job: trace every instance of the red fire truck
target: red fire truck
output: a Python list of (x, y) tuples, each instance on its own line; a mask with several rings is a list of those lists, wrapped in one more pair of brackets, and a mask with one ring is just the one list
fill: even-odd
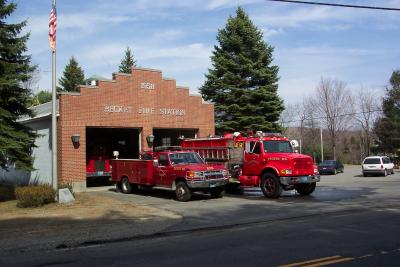
[(213, 198), (221, 197), (229, 178), (229, 174), (222, 164), (209, 164), (205, 163), (198, 153), (191, 151), (183, 151), (178, 147), (169, 147), (165, 148), (157, 148), (155, 152), (148, 152), (143, 154), (141, 159), (118, 159), (112, 160), (112, 182), (116, 183), (123, 193), (129, 193), (140, 186), (161, 189), (174, 190), (178, 201), (187, 201), (191, 199), (192, 192), (197, 191), (202, 191), (205, 193), (210, 193)]
[(250, 187), (259, 186), (266, 197), (271, 198), (276, 198), (280, 196), (283, 190), (291, 190), (296, 189), (299, 194), (304, 195), (309, 195), (315, 190), (316, 182), (320, 182), (320, 177), (311, 157), (309, 156), (296, 153), (290, 140), (282, 135), (258, 132), (254, 135), (243, 137), (239, 132), (232, 134), (226, 134), (222, 137), (195, 139), (183, 139), (181, 145), (185, 149), (190, 149), (199, 153), (207, 162), (222, 162), (229, 171), (231, 175), (230, 184), (236, 184), (242, 187)]
[(111, 175), (111, 160), (109, 157), (103, 156), (90, 156), (92, 157), (88, 157), (86, 167), (86, 174), (87, 178), (94, 177), (110, 177)]

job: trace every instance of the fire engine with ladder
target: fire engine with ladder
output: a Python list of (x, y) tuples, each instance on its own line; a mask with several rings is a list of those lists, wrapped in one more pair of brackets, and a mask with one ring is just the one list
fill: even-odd
[(231, 175), (229, 182), (231, 186), (235, 185), (242, 187), (260, 187), (266, 198), (276, 198), (280, 196), (283, 190), (291, 190), (295, 189), (300, 195), (308, 195), (315, 191), (316, 185), (320, 180), (317, 168), (314, 164), (312, 157), (297, 153), (294, 148), (299, 145), (296, 140), (291, 141), (280, 134), (256, 132), (245, 137), (240, 132), (236, 132), (219, 137), (214, 137), (194, 139), (182, 139), (181, 145), (183, 149), (189, 149), (199, 153), (202, 158), (209, 162), (216, 162), (223, 163)]

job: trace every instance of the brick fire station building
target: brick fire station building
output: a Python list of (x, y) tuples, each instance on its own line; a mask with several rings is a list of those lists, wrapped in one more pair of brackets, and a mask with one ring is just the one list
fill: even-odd
[[(200, 95), (189, 95), (189, 88), (177, 86), (175, 79), (163, 78), (160, 70), (133, 68), (131, 74), (115, 73), (112, 80), (97, 80), (89, 85), (81, 86), (79, 93), (63, 93), (59, 96), (58, 107), (57, 137), (58, 141), (58, 176), (59, 182), (72, 183), (76, 191), (84, 191), (86, 187), (87, 176), (86, 169), (87, 162), (91, 160), (95, 163), (99, 173), (103, 173), (101, 160), (113, 157), (113, 151), (119, 151), (119, 158), (138, 158), (141, 151), (148, 149), (146, 137), (152, 134), (155, 138), (153, 146), (168, 145), (178, 145), (180, 137), (205, 137), (214, 133), (214, 105), (203, 101)], [(23, 183), (51, 183), (51, 102), (34, 107), (36, 114), (34, 118), (26, 118), (20, 120), (41, 134), (36, 143), (37, 147), (33, 149), (35, 171), (25, 175)]]

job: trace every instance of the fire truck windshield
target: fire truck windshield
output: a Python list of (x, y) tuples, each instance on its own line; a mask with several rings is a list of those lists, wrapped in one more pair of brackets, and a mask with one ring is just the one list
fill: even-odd
[(290, 144), (290, 142), (286, 141), (263, 141), (264, 151), (264, 152), (269, 153), (293, 153), (293, 150)]
[(191, 152), (187, 152), (185, 153), (171, 153), (170, 156), (170, 160), (173, 165), (180, 164), (202, 163), (203, 163), (203, 161), (200, 156), (196, 153)]

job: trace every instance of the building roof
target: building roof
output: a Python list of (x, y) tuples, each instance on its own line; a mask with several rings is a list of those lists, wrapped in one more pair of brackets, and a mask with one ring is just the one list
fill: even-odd
[(88, 85), (97, 85), (97, 82), (100, 81), (113, 81), (109, 79), (108, 79), (96, 74), (93, 75), (89, 77), (90, 78), (85, 79), (85, 84)]
[[(52, 101), (46, 103), (31, 107), (29, 108), (34, 112), (34, 116), (32, 117), (27, 116), (23, 116), (18, 119), (19, 122), (27, 122), (44, 118), (49, 117), (51, 116), (52, 108)], [(56, 109), (57, 117), (59, 114), (59, 100), (56, 100)]]
[(109, 80), (107, 79), (106, 78), (96, 74), (93, 75), (85, 79), (86, 81), (89, 80)]

